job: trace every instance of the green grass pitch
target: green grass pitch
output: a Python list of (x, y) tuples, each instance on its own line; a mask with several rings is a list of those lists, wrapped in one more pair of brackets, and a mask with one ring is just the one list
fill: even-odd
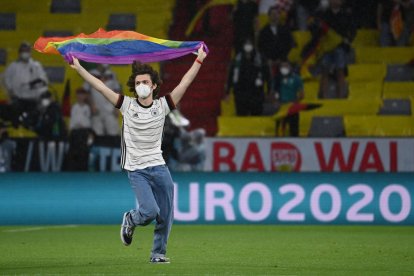
[(274, 275), (414, 275), (414, 227), (394, 226), (285, 226), (245, 225), (209, 226), (174, 225), (171, 235), (167, 254), (171, 259), (171, 264), (148, 264), (149, 252), (151, 247), (153, 226), (136, 229), (133, 244), (129, 247), (122, 246), (119, 236), (119, 226), (0, 226), (0, 275), (18, 275), (22, 274), (85, 275), (95, 274), (106, 275)]

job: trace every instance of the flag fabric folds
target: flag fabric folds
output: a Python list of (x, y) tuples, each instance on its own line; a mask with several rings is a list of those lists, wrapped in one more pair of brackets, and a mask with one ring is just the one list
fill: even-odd
[(272, 118), (276, 120), (284, 119), (288, 116), (296, 114), (302, 111), (312, 110), (318, 108), (322, 106), (322, 104), (318, 103), (297, 102), (292, 102), (290, 103), (286, 103), (281, 105), (278, 111), (274, 114)]
[(391, 13), (390, 20), (390, 24), (391, 32), (393, 36), (394, 39), (397, 40), (399, 39), (403, 30), (404, 26), (401, 9), (399, 4), (395, 4), (393, 8)]
[(100, 29), (90, 35), (82, 33), (76, 36), (60, 37), (42, 37), (38, 38), (34, 45), (34, 49), (41, 53), (62, 55), (67, 62), (72, 63), (72, 56), (87, 62), (110, 64), (132, 64), (136, 59), (144, 63), (155, 62), (177, 58), (192, 53), (196, 53), (199, 47), (202, 45), (207, 53), (208, 49), (205, 43), (201, 41), (174, 41), (156, 38), (132, 31), (122, 31), (116, 30), (107, 32), (102, 29)]
[(312, 61), (318, 60), (325, 54), (333, 50), (341, 44), (343, 40), (341, 36), (333, 29), (326, 23), (322, 20), (313, 18), (311, 21), (311, 28), (312, 38), (308, 43), (303, 49), (301, 54), (302, 58), (300, 69), (300, 73), (303, 78), (311, 78), (313, 74), (309, 71)]
[(281, 105), (279, 109), (272, 117), (275, 121), (276, 123), (275, 130), (276, 136), (288, 136), (286, 125), (282, 122), (289, 116), (294, 115), (303, 111), (306, 111), (315, 109), (319, 108), (323, 105), (319, 103), (294, 102), (290, 102), (292, 103), (286, 103)]

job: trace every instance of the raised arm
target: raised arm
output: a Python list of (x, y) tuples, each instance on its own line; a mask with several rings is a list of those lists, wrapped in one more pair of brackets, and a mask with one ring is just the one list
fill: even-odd
[(203, 48), (203, 46), (201, 46), (198, 50), (198, 54), (196, 59), (191, 67), (183, 77), (178, 85), (171, 93), (171, 97), (175, 105), (177, 105), (192, 82), (196, 76), (199, 70), (200, 70), (201, 64), (207, 55)]
[(119, 97), (119, 94), (118, 94), (106, 86), (102, 81), (95, 77), (91, 74), (85, 69), (81, 66), (77, 58), (73, 57), (73, 64), (71, 64), (71, 67), (77, 71), (80, 76), (94, 88), (99, 92), (109, 101), (115, 106), (117, 102)]

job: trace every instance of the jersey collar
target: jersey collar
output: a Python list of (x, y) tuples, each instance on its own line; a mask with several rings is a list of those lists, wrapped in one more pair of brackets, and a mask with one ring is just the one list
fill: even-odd
[(138, 99), (136, 99), (136, 101), (140, 107), (141, 106), (143, 108), (148, 108), (152, 107), (152, 106), (154, 102), (153, 100), (150, 105), (147, 106), (140, 103)]

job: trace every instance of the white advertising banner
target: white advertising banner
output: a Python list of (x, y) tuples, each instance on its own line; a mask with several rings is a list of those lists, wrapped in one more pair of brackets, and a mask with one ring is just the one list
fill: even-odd
[(268, 171), (326, 172), (414, 172), (414, 139), (406, 138), (400, 139), (382, 138), (283, 138), (207, 138), (206, 143), (206, 158), (205, 171), (251, 171), (255, 172)]

